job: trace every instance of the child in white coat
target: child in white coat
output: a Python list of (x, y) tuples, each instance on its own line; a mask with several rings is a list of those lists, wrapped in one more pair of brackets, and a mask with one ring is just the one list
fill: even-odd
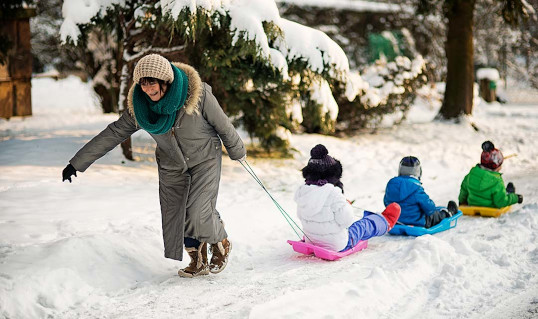
[(354, 214), (352, 207), (343, 194), (343, 185), (340, 179), (342, 175), (342, 166), (339, 161), (328, 155), (328, 151), (325, 146), (318, 144), (311, 151), (311, 157), (306, 167), (301, 170), (305, 181), (305, 185), (300, 186), (295, 195), (295, 200), (297, 204), (297, 214), (302, 224), (307, 240), (318, 246), (334, 251), (344, 251), (353, 247), (361, 240), (366, 240), (372, 237), (384, 235), (394, 226), (400, 214), (400, 206), (396, 203), (389, 205), (381, 215), (366, 211), (362, 212), (362, 217)]

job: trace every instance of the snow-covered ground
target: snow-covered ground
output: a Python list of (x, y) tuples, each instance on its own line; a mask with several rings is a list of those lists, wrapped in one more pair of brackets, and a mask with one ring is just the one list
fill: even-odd
[[(516, 206), (515, 211), (495, 219), (462, 216), (456, 228), (446, 232), (418, 238), (387, 236), (370, 239), (368, 249), (333, 263), (295, 253), (285, 241), (297, 237), (268, 197), (239, 163), (224, 158), (218, 207), (234, 246), (228, 267), (221, 274), (189, 279), (177, 277), (177, 269), (188, 264), (163, 258), (156, 163), (149, 160), (134, 162), (125, 161), (118, 147), (75, 178), (72, 184), (61, 182), (61, 172), (76, 150), (118, 116), (101, 114), (87, 84), (70, 78), (56, 82), (49, 79), (34, 80), (32, 92), (34, 116), (0, 121), (0, 318), (465, 318), (538, 318), (538, 101), (531, 105), (478, 105), (472, 119), (479, 132), (466, 123), (431, 122), (438, 109), (419, 102), (413, 107), (406, 124), (348, 138), (339, 138), (317, 135), (293, 135), (292, 146), (298, 150), (295, 159), (247, 159), (251, 166), (273, 195), (291, 216), (295, 216), (293, 193), (302, 182), (300, 170), (307, 162), (310, 148), (321, 142), (343, 165), (346, 196), (359, 207), (380, 211), (386, 182), (396, 173), (399, 160), (406, 155), (416, 155), (422, 162), (424, 187), (440, 206), (457, 197), (461, 180), (479, 159), (481, 142), (489, 138), (506, 154), (518, 153), (504, 163), (504, 179), (515, 183), (517, 192), (524, 195), (524, 203)], [(142, 158), (151, 158), (147, 135), (137, 132), (134, 142)]]

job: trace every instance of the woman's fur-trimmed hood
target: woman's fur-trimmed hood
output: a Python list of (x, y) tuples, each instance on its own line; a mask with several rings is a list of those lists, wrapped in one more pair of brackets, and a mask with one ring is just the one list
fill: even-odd
[[(182, 70), (187, 75), (188, 79), (188, 89), (187, 98), (184, 104), (185, 112), (189, 115), (191, 115), (198, 112), (198, 105), (199, 101), (202, 96), (202, 92), (203, 88), (201, 79), (197, 71), (191, 66), (183, 63), (177, 62), (172, 62), (172, 64)], [(127, 100), (128, 108), (129, 113), (136, 119), (134, 112), (133, 99), (133, 94), (136, 83), (133, 83), (129, 91)]]

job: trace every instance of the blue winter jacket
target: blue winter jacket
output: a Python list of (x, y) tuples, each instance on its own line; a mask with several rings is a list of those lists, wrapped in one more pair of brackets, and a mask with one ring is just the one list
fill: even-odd
[(386, 186), (384, 201), (385, 206), (387, 206), (391, 203), (396, 202), (401, 206), (401, 213), (398, 221), (407, 225), (425, 226), (425, 217), (433, 214), (436, 210), (436, 205), (425, 192), (420, 181), (413, 177), (409, 176), (399, 176), (391, 179)]

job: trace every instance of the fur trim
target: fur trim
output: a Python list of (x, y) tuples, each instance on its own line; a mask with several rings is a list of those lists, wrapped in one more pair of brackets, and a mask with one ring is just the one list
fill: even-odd
[(196, 268), (198, 268), (202, 267), (203, 263), (202, 254), (202, 250), (204, 246), (204, 245), (202, 242), (198, 248), (190, 247), (186, 247), (185, 249), (188, 253), (196, 251), (197, 253), (197, 261)]
[(199, 248), (197, 250), (198, 259), (197, 262), (197, 267), (198, 269), (202, 267), (203, 263), (202, 256), (202, 250), (204, 246), (202, 243)]
[[(195, 113), (199, 113), (198, 106), (200, 100), (202, 96), (203, 88), (201, 79), (197, 71), (191, 66), (183, 63), (177, 62), (172, 62), (172, 64), (180, 69), (185, 72), (187, 76), (189, 81), (188, 86), (188, 93), (187, 98), (184, 105), (185, 111), (188, 115), (192, 115)], [(133, 98), (133, 94), (136, 83), (133, 83), (128, 93), (127, 104), (129, 113), (136, 119), (134, 113)]]
[(224, 257), (225, 254), (225, 250), (223, 246), (222, 242), (218, 242), (217, 245), (218, 248), (220, 252)]
[(172, 64), (180, 69), (185, 72), (189, 80), (188, 87), (188, 95), (184, 105), (185, 111), (188, 115), (191, 115), (198, 112), (198, 104), (202, 96), (202, 92), (203, 88), (201, 79), (197, 71), (191, 66), (183, 63), (177, 62), (173, 62)]

